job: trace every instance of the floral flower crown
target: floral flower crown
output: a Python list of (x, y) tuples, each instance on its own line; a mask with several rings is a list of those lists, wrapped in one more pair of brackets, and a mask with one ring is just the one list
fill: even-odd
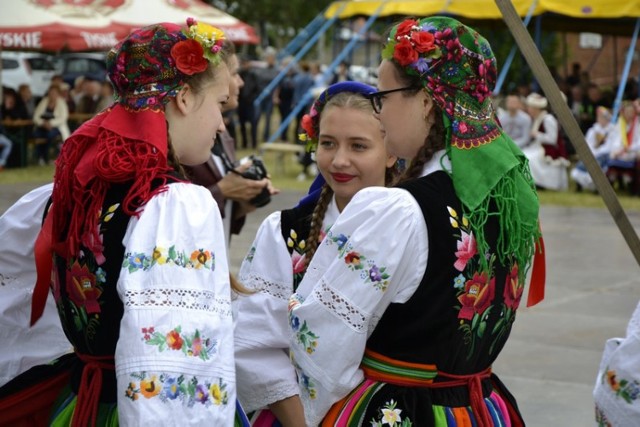
[(442, 55), (442, 51), (436, 43), (436, 38), (435, 34), (437, 30), (433, 25), (429, 24), (420, 25), (418, 21), (412, 19), (408, 19), (399, 24), (396, 29), (395, 34), (391, 34), (385, 47), (382, 52), (382, 58), (388, 60), (394, 59), (401, 67), (409, 67), (407, 73), (421, 76), (428, 72), (434, 64), (434, 60), (440, 59)]
[(220, 54), (225, 36), (223, 31), (217, 28), (207, 24), (199, 23), (193, 18), (187, 18), (187, 29), (182, 32), (188, 38), (175, 44), (171, 50), (171, 56), (175, 61), (177, 69), (184, 74), (189, 75), (197, 74), (206, 70), (209, 63), (216, 65), (220, 62), (221, 58)]
[(311, 152), (315, 151), (318, 141), (319, 123), (320, 115), (315, 105), (319, 102), (316, 100), (313, 104), (309, 112), (302, 117), (301, 126), (303, 133), (298, 134), (299, 140), (306, 143), (306, 151)]

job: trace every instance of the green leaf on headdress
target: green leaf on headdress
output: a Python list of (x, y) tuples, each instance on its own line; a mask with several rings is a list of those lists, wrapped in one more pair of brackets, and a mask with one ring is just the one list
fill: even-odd
[(381, 54), (382, 58), (388, 60), (392, 59), (393, 57), (394, 50), (396, 43), (393, 41), (389, 41), (384, 48)]

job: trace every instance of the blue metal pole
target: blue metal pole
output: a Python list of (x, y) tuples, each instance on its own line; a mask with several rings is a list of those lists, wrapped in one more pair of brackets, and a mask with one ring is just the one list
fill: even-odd
[[(324, 81), (327, 81), (333, 74), (334, 69), (342, 62), (355, 46), (361, 36), (365, 34), (377, 18), (388, 0), (384, 0), (372, 15), (368, 19), (363, 27), (362, 27), (357, 34), (353, 35), (350, 41), (324, 72), (323, 75)], [(300, 111), (313, 100), (314, 96), (313, 90), (309, 90), (304, 96), (300, 102), (294, 107), (290, 113), (282, 122), (276, 132), (271, 135), (268, 142), (273, 142), (277, 136), (282, 134), (288, 127), (292, 119), (297, 116)]]
[(279, 52), (276, 57), (278, 62), (282, 60), (285, 57), (291, 54), (296, 50), (321, 26), (324, 21), (324, 11), (319, 14), (303, 29), (288, 43), (286, 47)]
[(612, 124), (617, 121), (624, 92), (628, 78), (635, 49), (636, 44), (640, 30), (640, 18), (637, 18), (635, 27), (629, 48), (627, 53), (623, 72), (614, 104), (612, 115)]
[[(514, 44), (511, 49), (505, 62), (502, 66), (502, 68), (496, 83), (493, 93), (493, 95), (499, 94), (506, 78), (509, 70), (515, 57), (517, 50), (517, 46), (518, 45)], [(526, 28), (529, 24), (534, 12), (537, 5), (538, 0), (534, 0), (531, 4), (523, 23)]]
[(280, 71), (278, 75), (271, 81), (254, 101), (253, 105), (256, 110), (259, 106), (263, 99), (270, 95), (272, 92), (281, 81), (290, 69), (315, 45), (317, 41), (337, 19), (339, 15), (346, 6), (347, 2), (342, 4), (342, 5), (330, 19), (325, 22), (322, 26), (300, 50), (294, 57), (292, 61)]

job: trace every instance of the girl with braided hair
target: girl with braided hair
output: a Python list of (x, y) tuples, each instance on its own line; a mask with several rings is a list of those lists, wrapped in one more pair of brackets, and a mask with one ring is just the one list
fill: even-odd
[(371, 104), (365, 96), (375, 91), (373, 87), (355, 82), (343, 82), (332, 85), (321, 94), (303, 120), (304, 137), (315, 152), (317, 164), (322, 178), (317, 182), (312, 195), (305, 199), (295, 208), (271, 214), (262, 224), (251, 248), (240, 269), (239, 279), (245, 286), (257, 292), (237, 298), (238, 322), (236, 329), (236, 361), (239, 399), (248, 412), (268, 407), (272, 411), (257, 411), (253, 418), (255, 426), (274, 425), (276, 417), (283, 426), (301, 426), (304, 421), (294, 369), (289, 360), (288, 351), (287, 301), (289, 296), (295, 291), (318, 244), (339, 213), (344, 209), (356, 192), (365, 187), (389, 185), (394, 175), (396, 157), (387, 155), (378, 123), (374, 119)]
[[(497, 73), (495, 59), (487, 41), (472, 29), (449, 17), (410, 18), (391, 28), (379, 68), (379, 91), (369, 95), (389, 153), (411, 161), (406, 179), (395, 188), (372, 187), (359, 191), (342, 211), (316, 251), (301, 282), (288, 302), (291, 361), (296, 368), (307, 426), (519, 426), (524, 425), (513, 397), (490, 369), (508, 339), (527, 278), (539, 240), (538, 199), (525, 156), (497, 124), (490, 97)], [(542, 299), (543, 273), (536, 261), (531, 276), (530, 305)]]
[[(168, 425), (230, 425), (247, 422), (240, 410), (236, 416), (236, 395), (231, 306), (231, 288), (221, 213), (206, 188), (189, 183), (181, 165), (196, 165), (207, 161), (217, 133), (224, 131), (221, 109), (229, 97), (229, 72), (222, 53), (223, 31), (189, 18), (186, 26), (164, 23), (136, 29), (110, 51), (107, 60), (108, 73), (118, 98), (115, 103), (79, 128), (65, 143), (58, 159), (51, 202), (34, 248), (38, 277), (33, 299), (31, 323), (38, 321), (51, 288), (64, 332), (74, 349), (62, 373), (42, 381), (36, 399), (30, 399), (32, 412), (18, 407), (7, 416), (16, 424), (67, 426)], [(50, 405), (49, 418), (36, 418), (33, 413), (44, 414)]]

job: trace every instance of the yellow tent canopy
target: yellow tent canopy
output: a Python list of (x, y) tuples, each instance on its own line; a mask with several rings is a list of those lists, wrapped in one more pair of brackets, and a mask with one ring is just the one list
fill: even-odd
[[(636, 18), (640, 18), (640, 1), (630, 0), (538, 0), (534, 12), (535, 16), (544, 14), (543, 25), (546, 29), (571, 32), (594, 32), (606, 34), (630, 35), (633, 31)], [(439, 14), (453, 15), (465, 22), (503, 20), (500, 11), (493, 0), (390, 0), (386, 1), (364, 0), (354, 0), (350, 1), (336, 1), (327, 8), (325, 17), (333, 17), (337, 12), (339, 20), (360, 16), (370, 16), (383, 4), (379, 17), (405, 16), (425, 16)], [(531, 0), (511, 0), (520, 17), (525, 17), (534, 1)]]

